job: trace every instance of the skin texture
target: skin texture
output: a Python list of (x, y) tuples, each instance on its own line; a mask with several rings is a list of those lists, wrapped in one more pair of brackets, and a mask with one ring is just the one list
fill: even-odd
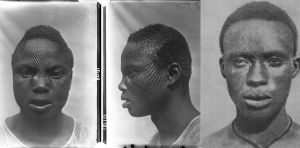
[(153, 61), (154, 56), (153, 55), (154, 51), (143, 47), (141, 47), (134, 43), (129, 42), (125, 47), (121, 59), (121, 69), (123, 76), (122, 80), (119, 85), (119, 90), (123, 91), (122, 98), (129, 102), (128, 109), (129, 113), (133, 116), (137, 117), (149, 115), (151, 114), (151, 110), (155, 110), (152, 108), (158, 108), (163, 105), (166, 100), (161, 98), (165, 97), (164, 96), (166, 90), (166, 86), (165, 84), (166, 80), (163, 76), (164, 71), (160, 68), (155, 65)]
[(118, 87), (123, 92), (121, 99), (126, 101), (125, 106), (133, 117), (138, 117), (151, 115), (151, 120), (156, 126), (161, 136), (160, 139), (161, 147), (169, 147), (177, 140), (187, 126), (194, 118), (200, 114), (192, 104), (189, 93), (186, 92), (179, 80), (181, 73), (181, 66), (177, 63), (172, 63), (164, 67), (155, 65), (156, 58), (157, 46), (150, 46), (141, 41), (139, 44), (129, 42), (124, 49), (121, 58), (121, 69), (123, 77)]
[[(237, 115), (234, 121), (234, 127), (237, 133), (247, 139), (255, 143), (260, 147), (266, 147), (275, 139), (287, 130), (290, 122), (287, 114), (285, 108), (286, 101), (289, 94), (292, 79), (298, 75), (299, 71), (299, 59), (294, 56), (294, 44), (293, 35), (290, 29), (285, 25), (279, 22), (254, 19), (253, 20), (241, 21), (229, 27), (225, 34), (224, 41), (224, 54), (220, 61), (221, 72), (227, 82), (228, 90), (231, 97), (236, 106)], [(260, 100), (269, 100), (267, 104)]]
[[(61, 111), (67, 100), (70, 88), (72, 75), (71, 69), (69, 67), (69, 63), (64, 56), (59, 54), (59, 52), (56, 52), (58, 48), (54, 42), (47, 40), (34, 39), (30, 41), (25, 45), (24, 49), (19, 51), (15, 54), (17, 61), (14, 61), (13, 66), (13, 84), (15, 97), (17, 102), (21, 109), (21, 112), (24, 112), (32, 119), (40, 121), (47, 120), (59, 113)], [(35, 112), (30, 106), (28, 102), (32, 99), (38, 97), (45, 97), (52, 101), (52, 105), (50, 109), (46, 112), (40, 113)]]
[[(231, 26), (225, 35), (224, 42), (224, 55), (220, 61), (222, 74), (223, 74), (227, 81), (228, 90), (231, 97), (237, 108), (238, 115), (254, 121), (259, 120), (265, 120), (273, 117), (277, 115), (285, 104), (290, 89), (291, 81), (298, 73), (298, 69), (299, 59), (293, 59), (293, 36), (291, 30), (286, 26), (278, 22), (270, 22), (259, 20), (251, 20), (249, 21), (242, 21)], [(261, 108), (250, 108), (245, 101), (245, 95), (258, 92), (272, 97), (272, 102), (268, 105)], [(296, 63), (296, 69), (294, 66)]]
[[(62, 147), (70, 138), (72, 133), (74, 122), (72, 118), (62, 113), (62, 109), (66, 103), (71, 85), (72, 76), (71, 61), (65, 54), (63, 54), (59, 48), (58, 44), (50, 40), (37, 38), (27, 41), (24, 45), (17, 49), (14, 55), (12, 63), (13, 77), (13, 88), (16, 101), (20, 108), (20, 113), (6, 119), (6, 124), (12, 132), (21, 142), (30, 147)], [(30, 102), (33, 99), (40, 99), (45, 98), (51, 101), (51, 106), (48, 110), (42, 111), (36, 111), (31, 107)]]

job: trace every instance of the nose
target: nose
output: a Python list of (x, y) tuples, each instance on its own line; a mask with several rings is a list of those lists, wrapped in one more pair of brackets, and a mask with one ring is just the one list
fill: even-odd
[(34, 87), (33, 85), (33, 92), (36, 93), (49, 93), (50, 91), (48, 87), (48, 82), (49, 84), (48, 80), (49, 81), (47, 77), (35, 76), (33, 78)]
[(268, 71), (264, 64), (259, 62), (257, 62), (251, 65), (249, 70), (248, 72), (247, 79), (247, 83), (249, 86), (256, 87), (264, 85), (267, 85), (268, 83)]
[(120, 91), (124, 91), (123, 92), (127, 90), (127, 88), (124, 83), (124, 79), (123, 78), (118, 86), (118, 88)]

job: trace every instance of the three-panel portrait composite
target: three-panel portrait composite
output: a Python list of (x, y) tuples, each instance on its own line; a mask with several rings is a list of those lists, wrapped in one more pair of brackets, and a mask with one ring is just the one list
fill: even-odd
[(29, 148), (33, 147), (46, 148), (256, 148), (300, 148), (300, 83), (300, 55), (298, 50), (300, 22), (300, 1), (294, 0), (142, 0), (0, 0), (0, 81), (0, 148)]

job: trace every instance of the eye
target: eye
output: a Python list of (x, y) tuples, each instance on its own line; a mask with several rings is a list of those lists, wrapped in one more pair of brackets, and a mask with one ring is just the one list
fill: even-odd
[(27, 78), (32, 76), (33, 74), (34, 73), (28, 70), (23, 70), (20, 72), (22, 77)]
[(53, 78), (57, 79), (61, 77), (62, 77), (63, 72), (61, 71), (63, 70), (53, 70), (55, 71), (51, 72), (49, 76)]
[(282, 65), (283, 64), (283, 60), (280, 58), (276, 57), (272, 57), (269, 59), (268, 59), (267, 63), (268, 62), (270, 66), (274, 67), (278, 67)]
[(129, 78), (133, 78), (136, 74), (137, 71), (133, 69), (132, 69), (130, 70), (129, 70), (127, 75), (128, 75)]
[(233, 60), (233, 65), (236, 67), (240, 68), (245, 66), (249, 63), (248, 62), (246, 59), (242, 58), (237, 58)]

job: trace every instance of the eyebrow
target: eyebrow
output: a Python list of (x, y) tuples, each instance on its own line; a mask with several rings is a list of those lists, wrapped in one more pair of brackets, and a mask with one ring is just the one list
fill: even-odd
[(121, 71), (124, 72), (132, 67), (134, 67), (134, 65), (132, 64), (128, 64), (123, 67), (121, 67)]
[(19, 64), (13, 67), (16, 67), (12, 69), (15, 70), (19, 70), (23, 68), (32, 69), (38, 69), (36, 67), (28, 64)]
[[(14, 69), (15, 70), (19, 70), (23, 68), (32, 69), (32, 70), (36, 70), (39, 69), (35, 66), (34, 66), (27, 64), (18, 64), (20, 65), (16, 65)], [(67, 70), (68, 69), (64, 66), (60, 64), (53, 64), (55, 65), (46, 66), (46, 71), (51, 70), (57, 69), (59, 68), (63, 70)]]
[(126, 65), (122, 68), (121, 69), (122, 73), (126, 72), (128, 69), (133, 68), (137, 69), (137, 70), (141, 69), (141, 66), (132, 64), (128, 64)]
[(47, 70), (45, 71), (58, 69), (67, 70), (67, 69), (64, 65), (58, 64), (53, 64), (55, 65), (51, 65), (45, 69)]
[[(255, 53), (243, 52), (234, 52), (236, 53), (229, 54), (229, 55), (227, 59), (231, 59), (239, 57), (244, 57), (250, 59), (252, 59), (258, 56), (255, 55)], [(273, 56), (276, 56), (284, 58), (288, 58), (289, 55), (281, 51), (268, 51), (263, 53), (262, 52), (262, 57), (265, 58), (269, 58)]]

